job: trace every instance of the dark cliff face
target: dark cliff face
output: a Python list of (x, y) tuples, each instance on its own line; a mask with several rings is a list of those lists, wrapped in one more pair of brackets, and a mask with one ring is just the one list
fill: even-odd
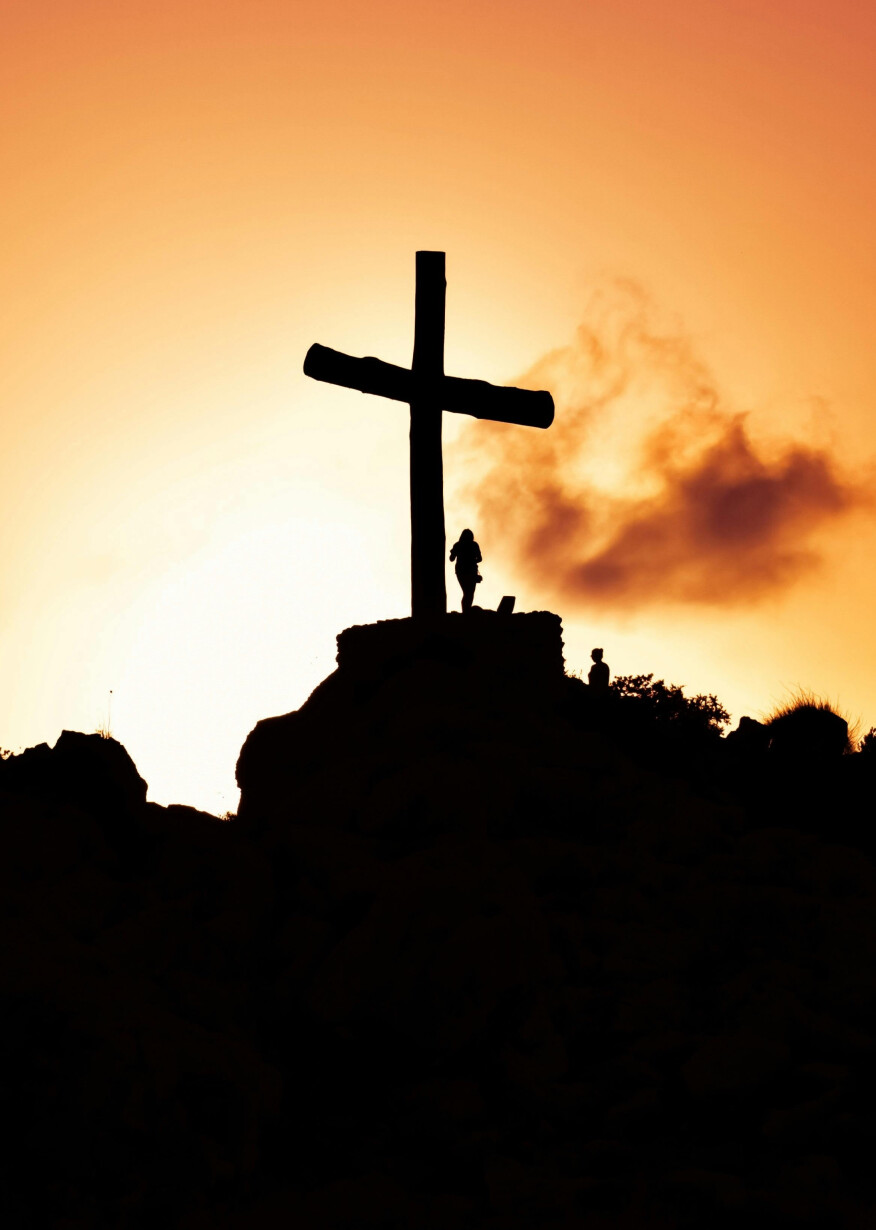
[(419, 634), (404, 621), (342, 633), (339, 668), (297, 713), (259, 723), (240, 754), (241, 819), (224, 824), (188, 809), (135, 808), (124, 814), (143, 831), (137, 858), (112, 845), (95, 813), (21, 791), (0, 794), (7, 853), (3, 866), (11, 920), (5, 952), (7, 1077), (15, 1122), (16, 1210), (76, 1226), (305, 1227), (398, 1227), (866, 1225), (874, 1210), (869, 1149), (873, 1113), (876, 927), (876, 876), (866, 853), (800, 830), (787, 808), (767, 815), (747, 798), (766, 750), (729, 745), (710, 792), (621, 745), (607, 710), (563, 677), (559, 620), (541, 615), (445, 624)]
[[(565, 680), (559, 617), (546, 612), (505, 617), (485, 612), (419, 624), (407, 619), (348, 629), (338, 637), (338, 670), (319, 687), (299, 712), (260, 722), (245, 742), (236, 769), (241, 792), (239, 819), (260, 829), (291, 823), (323, 823), (347, 829), (398, 829), (400, 840), (464, 823), (504, 823), (505, 780), (514, 767), (538, 762), (538, 750), (550, 736)], [(396, 806), (405, 808), (409, 820), (395, 813)]]
[(0, 1084), (6, 1128), (1, 1205), (6, 1225), (37, 1228), (174, 1225), (226, 1181), (243, 1183), (256, 1163), (261, 1124), (278, 1103), (280, 1076), (262, 1056), (250, 1028), (253, 1016), (250, 976), (254, 937), (272, 898), (270, 869), (255, 849), (236, 840), (232, 826), (191, 808), (146, 804), (146, 786), (123, 746), (99, 736), (64, 732), (53, 749), (43, 745), (0, 763)]

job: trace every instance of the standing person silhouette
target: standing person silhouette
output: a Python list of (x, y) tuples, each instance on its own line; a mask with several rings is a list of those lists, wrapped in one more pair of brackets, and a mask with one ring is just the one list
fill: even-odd
[(455, 572), (462, 590), (462, 613), (468, 613), (471, 608), (476, 586), (481, 580), (478, 570), (478, 565), (482, 559), (480, 549), (470, 529), (464, 529), (450, 551), (450, 561), (456, 561)]
[(593, 664), (588, 675), (589, 686), (594, 694), (603, 695), (607, 694), (610, 676), (609, 666), (603, 660), (603, 648), (594, 648), (591, 653)]

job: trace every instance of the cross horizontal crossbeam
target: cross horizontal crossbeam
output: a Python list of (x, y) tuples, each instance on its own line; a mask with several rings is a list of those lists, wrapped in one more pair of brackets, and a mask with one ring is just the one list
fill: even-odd
[(445, 253), (433, 251), (417, 251), (414, 344), (410, 370), (371, 357), (357, 358), (318, 344), (310, 346), (304, 361), (304, 374), (317, 380), (410, 404), (411, 577), (412, 617), (440, 617), (446, 612), (442, 442), (441, 437), (442, 411), (462, 413), (481, 419), (544, 428), (553, 422), (554, 410), (551, 393), (496, 386), (484, 381), (449, 377), (444, 374), (445, 294)]
[(420, 390), (416, 376), (412, 371), (372, 357), (354, 357), (315, 343), (308, 351), (304, 363), (304, 374), (317, 380), (411, 404), (423, 399), (447, 411), (465, 414), (476, 418), (541, 428), (550, 427), (554, 416), (554, 402), (549, 392), (493, 385), (486, 381), (441, 375), (424, 380)]

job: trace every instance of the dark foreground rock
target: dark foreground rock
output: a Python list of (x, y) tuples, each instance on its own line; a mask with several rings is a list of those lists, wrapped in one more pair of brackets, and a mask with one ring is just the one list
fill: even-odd
[(544, 669), (496, 670), (495, 639), (519, 634), (490, 618), (423, 637), (354, 631), (341, 641), (341, 666), (297, 714), (259, 724), (241, 754), (242, 818), (227, 824), (183, 808), (142, 807), (127, 817), (145, 833), (135, 864), (88, 807), (0, 786), (4, 839), (4, 1109), (16, 1128), (5, 1191), (17, 1225), (217, 1228), (476, 1227), (872, 1226), (875, 1208), (873, 1181), (876, 876), (866, 853), (802, 828), (775, 804), (769, 816), (722, 788), (705, 797), (680, 776), (645, 767), (572, 705), (562, 678), (558, 620), (513, 616)]

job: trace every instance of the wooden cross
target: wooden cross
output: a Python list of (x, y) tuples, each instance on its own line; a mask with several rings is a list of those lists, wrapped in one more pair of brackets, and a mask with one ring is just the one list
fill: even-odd
[(368, 357), (358, 359), (314, 343), (306, 354), (303, 373), (317, 380), (408, 403), (410, 407), (411, 584), (413, 618), (444, 615), (446, 611), (442, 438), (442, 410), (466, 414), (483, 419), (546, 428), (553, 422), (554, 408), (550, 393), (495, 386), (484, 381), (447, 377), (444, 372), (445, 293), (445, 252), (419, 251), (416, 255), (415, 336), (411, 370)]

